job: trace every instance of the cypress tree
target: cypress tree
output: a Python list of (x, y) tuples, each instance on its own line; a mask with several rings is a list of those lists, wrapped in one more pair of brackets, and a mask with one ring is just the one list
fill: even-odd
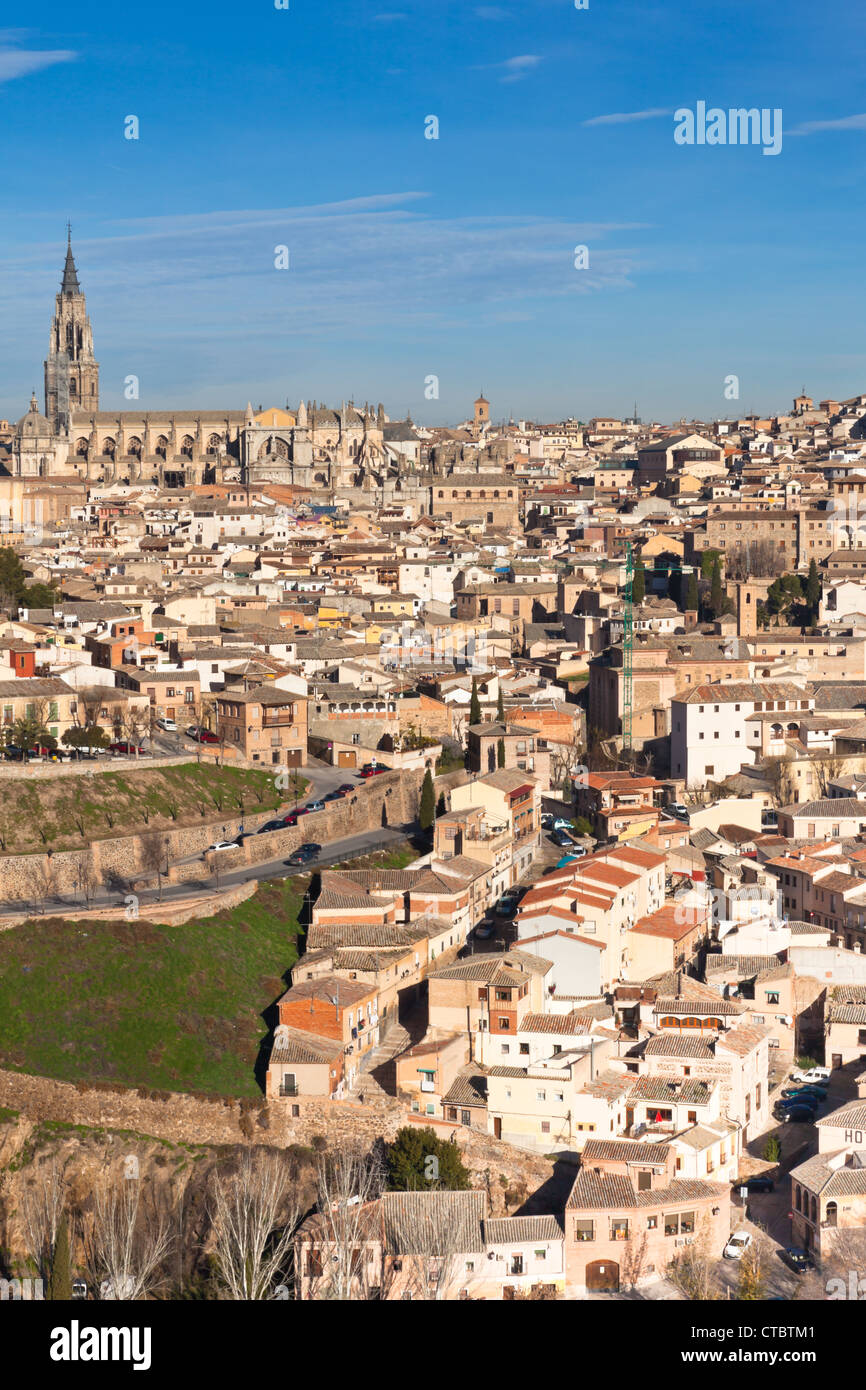
[(817, 620), (822, 589), (821, 580), (814, 557), (810, 562), (806, 586), (806, 603), (809, 609), (811, 622), (815, 624)]
[(500, 684), (497, 702), (497, 720), (501, 722), (505, 720), (504, 700), (502, 688)]
[(722, 613), (723, 603), (723, 596), (720, 558), (717, 556), (713, 564), (711, 580), (710, 604), (714, 618)]
[(504, 740), (500, 738), (497, 743), (497, 767), (501, 769), (505, 767), (506, 753)]
[(481, 706), (477, 686), (477, 680), (474, 676), (472, 681), (470, 707), (469, 714), (469, 721), (470, 725), (475, 725), (481, 723)]
[(67, 1219), (65, 1213), (61, 1219), (53, 1253), (48, 1284), (48, 1298), (52, 1301), (72, 1301), (71, 1261)]
[(435, 793), (432, 773), (428, 767), (422, 785), (419, 810), (419, 823), (422, 829), (426, 831), (432, 828), (435, 817)]
[(693, 570), (689, 575), (688, 582), (686, 587), (685, 610), (698, 610), (699, 606), (699, 599), (697, 579)]

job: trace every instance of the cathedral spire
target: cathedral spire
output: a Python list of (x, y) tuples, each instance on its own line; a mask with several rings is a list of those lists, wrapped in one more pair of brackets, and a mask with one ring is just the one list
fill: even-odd
[(61, 289), (61, 293), (68, 294), (81, 293), (71, 246), (71, 225), (68, 221), (67, 226), (68, 241), (66, 258)]

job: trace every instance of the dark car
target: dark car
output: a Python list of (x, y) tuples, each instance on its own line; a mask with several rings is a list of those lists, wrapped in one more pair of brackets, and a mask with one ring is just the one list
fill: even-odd
[(790, 1268), (797, 1274), (803, 1274), (807, 1271), (814, 1268), (814, 1262), (808, 1252), (798, 1247), (788, 1247), (781, 1252), (781, 1257)]
[(8, 760), (23, 761), (25, 756), (24, 749), (16, 745), (8, 744), (3, 750), (4, 758)]
[(130, 755), (129, 754), (143, 755), (145, 751), (143, 747), (124, 741), (111, 743), (108, 750), (113, 753)]
[(355, 791), (356, 789), (354, 784), (345, 783), (340, 785), (337, 790), (343, 794), (347, 794)]
[(777, 1117), (784, 1123), (791, 1123), (795, 1122), (810, 1123), (814, 1121), (815, 1116), (815, 1112), (813, 1108), (802, 1106), (794, 1106), (787, 1110)]
[(781, 1099), (775, 1103), (777, 1109), (786, 1109), (802, 1107), (806, 1107), (816, 1109), (820, 1103), (819, 1097), (805, 1094), (798, 1097), (793, 1097), (786, 1099)]
[(555, 843), (561, 848), (573, 848), (575, 844), (574, 838), (562, 829), (553, 833), (552, 837)]
[(322, 799), (326, 802), (332, 802), (344, 798), (347, 794), (346, 792), (336, 789), (326, 794)]
[(754, 1193), (767, 1193), (775, 1191), (773, 1179), (763, 1175), (755, 1175), (743, 1181), (738, 1181), (733, 1184), (735, 1188), (745, 1187), (749, 1194)]
[(321, 846), (312, 842), (306, 842), (293, 851), (285, 862), (288, 866), (297, 867), (305, 865), (318, 857), (321, 852)]
[(281, 819), (272, 819), (261, 826), (256, 833), (261, 834), (285, 828), (285, 822)]
[(781, 1093), (782, 1099), (786, 1101), (794, 1101), (811, 1098), (820, 1102), (826, 1099), (828, 1092), (827, 1088), (816, 1084), (784, 1089)]

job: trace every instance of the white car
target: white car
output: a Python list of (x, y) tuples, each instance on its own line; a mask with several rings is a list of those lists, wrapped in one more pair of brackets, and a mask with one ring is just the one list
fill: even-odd
[(815, 1083), (829, 1080), (830, 1076), (830, 1069), (822, 1066), (817, 1066), (806, 1071), (796, 1070), (791, 1074), (791, 1079), (799, 1083)]
[(753, 1236), (749, 1231), (739, 1230), (732, 1233), (723, 1251), (723, 1257), (728, 1258), (739, 1259), (752, 1244)]
[(234, 841), (218, 841), (208, 847), (208, 852), (214, 852), (218, 851), (231, 850), (239, 847), (238, 843)]
[(176, 732), (178, 727), (175, 720), (168, 718), (161, 718), (156, 721), (156, 726), (162, 730), (168, 732)]

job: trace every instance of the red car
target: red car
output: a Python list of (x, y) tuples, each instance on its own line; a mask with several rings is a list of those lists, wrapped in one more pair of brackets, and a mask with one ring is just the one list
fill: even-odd
[(142, 755), (145, 751), (143, 747), (135, 745), (125, 741), (111, 743), (108, 750), (113, 753), (124, 754), (133, 754)]
[(341, 784), (336, 790), (342, 793), (347, 794), (355, 790), (354, 784)]
[(289, 813), (282, 821), (282, 825), (289, 827), (297, 825), (299, 817), (309, 814), (306, 808), (300, 808)]
[(390, 770), (389, 768), (382, 765), (366, 766), (362, 768), (359, 775), (363, 779), (368, 779), (375, 776)]
[(215, 744), (219, 742), (218, 736), (209, 730), (192, 726), (186, 730), (187, 735), (200, 743)]

